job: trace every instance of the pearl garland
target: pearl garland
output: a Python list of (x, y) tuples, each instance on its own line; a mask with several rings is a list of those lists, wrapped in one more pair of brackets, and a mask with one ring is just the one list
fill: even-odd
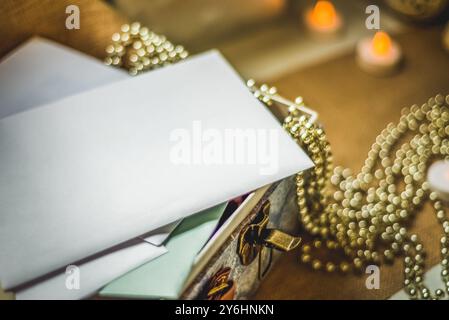
[[(402, 114), (397, 124), (390, 123), (376, 139), (359, 174), (353, 174), (351, 170), (340, 167), (333, 168), (331, 148), (323, 130), (319, 125), (314, 124), (294, 106), (290, 107), (283, 126), (312, 159), (315, 165), (313, 170), (297, 174), (296, 179), (299, 217), (304, 228), (314, 239), (311, 243), (303, 246), (300, 260), (316, 270), (324, 269), (328, 272), (339, 271), (345, 273), (351, 271), (361, 271), (366, 265), (392, 261), (397, 256), (404, 255), (404, 286), (411, 299), (442, 299), (445, 295), (444, 290), (439, 289), (432, 293), (423, 283), (424, 263), (425, 252), (422, 244), (416, 234), (410, 234), (407, 229), (407, 225), (427, 200), (431, 201), (438, 220), (442, 227), (443, 235), (440, 240), (441, 252), (442, 279), (449, 294), (449, 223), (442, 203), (435, 192), (431, 192), (426, 177), (426, 172), (429, 162), (439, 158), (449, 159), (449, 96), (438, 95), (421, 106), (416, 105), (402, 110)], [(311, 251), (324, 246), (329, 250), (336, 250), (344, 253), (346, 260), (338, 263), (331, 261), (323, 261), (315, 257)], [(259, 89), (251, 79), (248, 84), (256, 97), (268, 105), (272, 104), (270, 97), (276, 93), (276, 89), (263, 84)], [(296, 101), (297, 106), (305, 106), (300, 96)]]
[(112, 44), (106, 47), (107, 56), (105, 59), (105, 64), (108, 65), (126, 68), (131, 75), (136, 75), (141, 72), (149, 70), (179, 61), (187, 57), (188, 53), (183, 46), (178, 45), (174, 45), (163, 36), (155, 33), (145, 27), (141, 27), (140, 23), (135, 22), (131, 24), (126, 24), (121, 27), (121, 32), (112, 34)]

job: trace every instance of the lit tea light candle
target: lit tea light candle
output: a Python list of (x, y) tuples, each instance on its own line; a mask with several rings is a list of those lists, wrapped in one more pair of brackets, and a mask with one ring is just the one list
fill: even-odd
[(445, 201), (449, 202), (449, 161), (438, 161), (434, 163), (430, 166), (428, 170), (427, 177), (431, 190), (436, 192), (439, 196), (439, 198)]
[(384, 31), (377, 31), (373, 38), (368, 37), (363, 39), (357, 44), (356, 53), (357, 61), (359, 65), (364, 71), (377, 75), (385, 75), (390, 74), (397, 70), (402, 60), (402, 53), (398, 44)]
[(339, 32), (342, 28), (342, 19), (340, 15), (337, 11), (332, 2), (328, 1), (317, 1), (314, 7), (306, 11), (305, 20), (306, 27), (315, 35), (322, 36), (330, 35), (334, 35)]

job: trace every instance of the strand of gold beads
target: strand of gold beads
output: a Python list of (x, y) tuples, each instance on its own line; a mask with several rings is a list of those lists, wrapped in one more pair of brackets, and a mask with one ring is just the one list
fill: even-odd
[(121, 32), (112, 34), (112, 43), (106, 49), (107, 56), (105, 59), (105, 64), (108, 65), (126, 68), (131, 75), (136, 75), (141, 72), (163, 66), (169, 64), (174, 63), (187, 57), (188, 53), (183, 46), (173, 44), (167, 40), (165, 36), (159, 35), (151, 31), (145, 27), (141, 27), (140, 23), (135, 22), (131, 24), (126, 24), (121, 27)]
[[(331, 149), (323, 129), (319, 125), (314, 124), (295, 107), (291, 107), (283, 125), (300, 146), (304, 148), (315, 164), (315, 169), (296, 175), (297, 193), (300, 219), (305, 230), (316, 239), (302, 247), (301, 261), (312, 266), (316, 270), (323, 269), (329, 272), (338, 270), (342, 272), (359, 271), (366, 265), (392, 261), (398, 255), (404, 255), (404, 285), (409, 296), (414, 299), (442, 299), (445, 295), (443, 288), (432, 292), (423, 284), (424, 262), (424, 248), (417, 235), (408, 233), (407, 225), (427, 199), (431, 201), (435, 210), (436, 216), (442, 227), (441, 248), (441, 278), (449, 294), (449, 223), (442, 203), (438, 198), (436, 193), (430, 191), (426, 178), (427, 166), (435, 159), (449, 159), (449, 96), (438, 95), (420, 107), (416, 105), (402, 110), (401, 118), (397, 124), (390, 123), (376, 139), (360, 172), (356, 176), (350, 170), (339, 167), (333, 169)], [(328, 249), (343, 252), (347, 260), (342, 262), (323, 261), (313, 257), (313, 250), (323, 246)], [(249, 81), (248, 85), (256, 97), (267, 104), (271, 104), (270, 96), (276, 92), (276, 88), (265, 85), (256, 88), (254, 81)], [(301, 97), (294, 101), (299, 105), (304, 105)]]

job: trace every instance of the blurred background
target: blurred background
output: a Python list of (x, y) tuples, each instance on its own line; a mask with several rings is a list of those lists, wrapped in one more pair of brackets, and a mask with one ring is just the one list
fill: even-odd
[[(184, 45), (193, 54), (212, 48), (218, 48), (230, 61), (244, 77), (252, 77), (259, 80), (276, 78), (291, 70), (322, 62), (354, 48), (356, 42), (366, 35), (372, 35), (373, 31), (365, 28), (365, 21), (368, 16), (365, 12), (368, 5), (377, 5), (380, 9), (380, 28), (394, 35), (415, 29), (427, 28), (436, 25), (443, 26), (448, 19), (448, 0), (359, 0), (355, 1), (339, 0), (329, 1), (342, 19), (342, 27), (337, 36), (319, 39), (311, 35), (305, 24), (306, 11), (314, 7), (318, 1), (312, 0), (115, 0), (78, 0), (74, 1), (62, 0), (2, 0), (0, 4), (0, 35), (2, 39), (0, 46), (0, 56), (7, 53), (31, 36), (37, 34), (63, 43), (101, 58), (104, 58), (104, 49), (112, 33), (118, 31), (122, 23), (138, 21), (157, 33), (165, 34), (172, 42)], [(71, 4), (79, 5), (81, 13), (81, 30), (65, 30), (64, 23), (66, 18), (65, 7)]]
[(343, 30), (337, 37), (320, 41), (310, 36), (304, 22), (305, 11), (317, 3), (311, 0), (139, 0), (112, 0), (108, 2), (132, 20), (139, 21), (156, 32), (164, 34), (176, 43), (184, 44), (190, 51), (199, 52), (214, 47), (219, 48), (237, 68), (243, 76), (250, 76), (260, 80), (276, 77), (289, 70), (321, 61), (353, 47), (358, 39), (373, 32), (365, 27), (365, 19), (369, 16), (365, 12), (367, 6), (374, 4), (380, 7), (380, 28), (394, 34), (406, 31), (410, 27), (442, 23), (447, 20), (447, 0), (413, 0), (357, 1), (337, 0), (331, 1), (343, 20)]

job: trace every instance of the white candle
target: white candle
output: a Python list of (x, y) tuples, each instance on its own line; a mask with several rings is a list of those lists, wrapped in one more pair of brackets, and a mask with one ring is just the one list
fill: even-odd
[(342, 29), (343, 21), (339, 13), (335, 8), (331, 1), (323, 1), (321, 0), (316, 3), (314, 7), (307, 10), (304, 18), (305, 24), (308, 30), (315, 36), (320, 36), (318, 37), (335, 35), (337, 33)]
[(356, 56), (357, 62), (361, 69), (369, 73), (376, 75), (387, 75), (397, 71), (402, 59), (402, 54), (400, 46), (393, 40), (390, 37), (386, 32), (378, 31), (373, 38), (368, 37), (363, 39), (358, 42), (356, 50)]
[(440, 198), (441, 199), (449, 202), (449, 161), (445, 161), (441, 160), (434, 163), (430, 166), (428, 170), (427, 177), (431, 190), (437, 192)]

